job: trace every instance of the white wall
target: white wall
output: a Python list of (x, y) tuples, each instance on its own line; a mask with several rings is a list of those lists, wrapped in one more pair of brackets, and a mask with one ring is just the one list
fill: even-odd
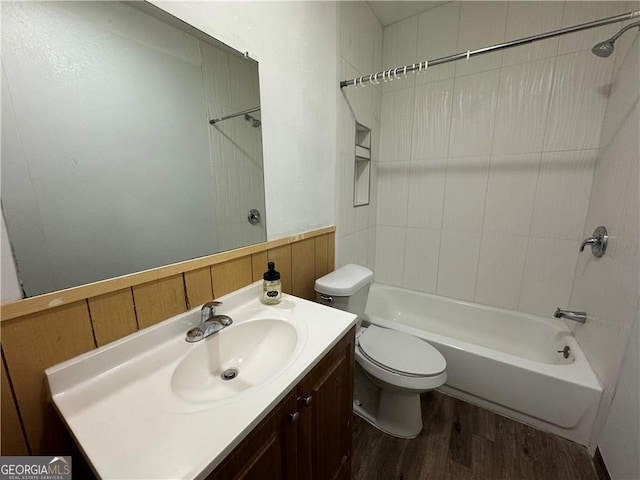
[[(377, 164), (379, 153), (381, 87), (369, 85), (365, 88), (348, 87), (341, 90), (338, 96), (338, 135), (336, 197), (337, 206), (336, 215), (336, 267), (351, 263), (364, 265), (373, 269), (375, 264), (375, 227), (377, 198)], [(367, 2), (339, 2), (338, 6), (339, 22), (339, 43), (340, 81), (382, 70), (382, 27)], [(354, 179), (355, 121), (371, 129), (371, 145), (372, 149), (370, 197), (370, 205), (354, 207)]]
[[(618, 24), (431, 68), (426, 73), (383, 84), (375, 272), (377, 281), (442, 295), (515, 310), (550, 316), (557, 306), (567, 307), (584, 225), (614, 59), (603, 60), (591, 54), (590, 47), (618, 30)], [(384, 28), (384, 68), (400, 66), (625, 12), (624, 2), (451, 2)]]
[(154, 4), (240, 51), (246, 51), (259, 62), (266, 202), (268, 240), (335, 223), (336, 115), (338, 73), (336, 59), (337, 43), (336, 4), (331, 2), (172, 2), (153, 1)]

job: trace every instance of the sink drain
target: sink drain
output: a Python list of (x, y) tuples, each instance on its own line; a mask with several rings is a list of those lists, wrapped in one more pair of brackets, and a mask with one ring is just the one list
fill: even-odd
[(221, 374), (221, 378), (226, 381), (236, 378), (239, 372), (237, 368), (231, 368), (226, 370)]

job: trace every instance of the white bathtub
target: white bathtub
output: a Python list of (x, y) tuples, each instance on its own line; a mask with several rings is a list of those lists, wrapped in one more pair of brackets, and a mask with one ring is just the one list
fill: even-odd
[[(575, 339), (562, 320), (540, 317), (378, 284), (373, 284), (370, 291), (363, 322), (403, 331), (421, 338), (436, 347), (446, 359), (448, 379), (440, 391), (588, 446), (601, 395), (602, 388)], [(560, 351), (566, 346), (570, 346), (570, 355), (566, 360)]]

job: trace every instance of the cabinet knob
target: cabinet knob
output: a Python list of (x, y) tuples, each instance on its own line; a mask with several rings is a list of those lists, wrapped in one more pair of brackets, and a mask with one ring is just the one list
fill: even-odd
[(310, 395), (306, 396), (301, 396), (297, 398), (298, 401), (303, 403), (306, 406), (310, 406), (312, 402), (312, 396)]
[(296, 423), (299, 419), (300, 413), (296, 411), (297, 412), (291, 413), (289, 414), (291, 419), (292, 424), (293, 423)]

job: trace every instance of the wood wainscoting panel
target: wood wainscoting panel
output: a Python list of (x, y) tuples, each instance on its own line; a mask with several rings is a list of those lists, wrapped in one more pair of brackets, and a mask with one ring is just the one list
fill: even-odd
[(327, 254), (328, 260), (327, 258), (328, 272), (326, 273), (333, 271), (335, 268), (335, 233), (329, 233), (326, 235), (327, 239)]
[(2, 344), (8, 370), (14, 389), (18, 406), (32, 454), (53, 453), (59, 447), (65, 433), (64, 428), (60, 428), (61, 423), (48, 400), (49, 395), (44, 370), (47, 368), (96, 348), (87, 302), (80, 301), (43, 312), (22, 317), (18, 319), (2, 323)]
[(315, 241), (313, 238), (297, 242), (291, 245), (292, 285), (292, 294), (296, 296), (310, 300), (314, 300), (315, 264)]
[(252, 266), (251, 255), (243, 257), (225, 262), (211, 267), (212, 272), (213, 288), (215, 299), (252, 283)]
[(275, 270), (281, 273), (282, 292), (292, 294), (292, 271), (291, 248), (291, 244), (286, 245), (274, 248), (268, 250), (268, 262), (275, 262)]
[(191, 309), (210, 301), (214, 299), (213, 291), (211, 267), (206, 267), (200, 269), (187, 272), (184, 273), (184, 277), (187, 299), (187, 308)]
[(138, 325), (140, 329), (153, 325), (169, 318), (175, 315), (185, 312), (187, 309), (183, 275), (181, 274), (139, 285), (133, 287), (133, 292)]
[(13, 391), (10, 385), (4, 362), (2, 362), (1, 379), (1, 430), (1, 435), (0, 454), (4, 456), (22, 456), (29, 455), (28, 449), (22, 428), (17, 408), (13, 396)]
[(315, 263), (314, 268), (315, 280), (323, 276), (333, 270), (333, 268), (330, 269), (329, 262), (328, 235), (324, 235), (315, 238)]
[(97, 346), (99, 347), (128, 335), (137, 331), (138, 329), (132, 292), (129, 288), (87, 299), (88, 303), (95, 337)]
[(262, 251), (264, 252), (255, 253), (251, 255), (252, 261), (253, 281), (263, 280), (263, 274), (267, 271), (268, 267), (268, 258), (267, 251)]

